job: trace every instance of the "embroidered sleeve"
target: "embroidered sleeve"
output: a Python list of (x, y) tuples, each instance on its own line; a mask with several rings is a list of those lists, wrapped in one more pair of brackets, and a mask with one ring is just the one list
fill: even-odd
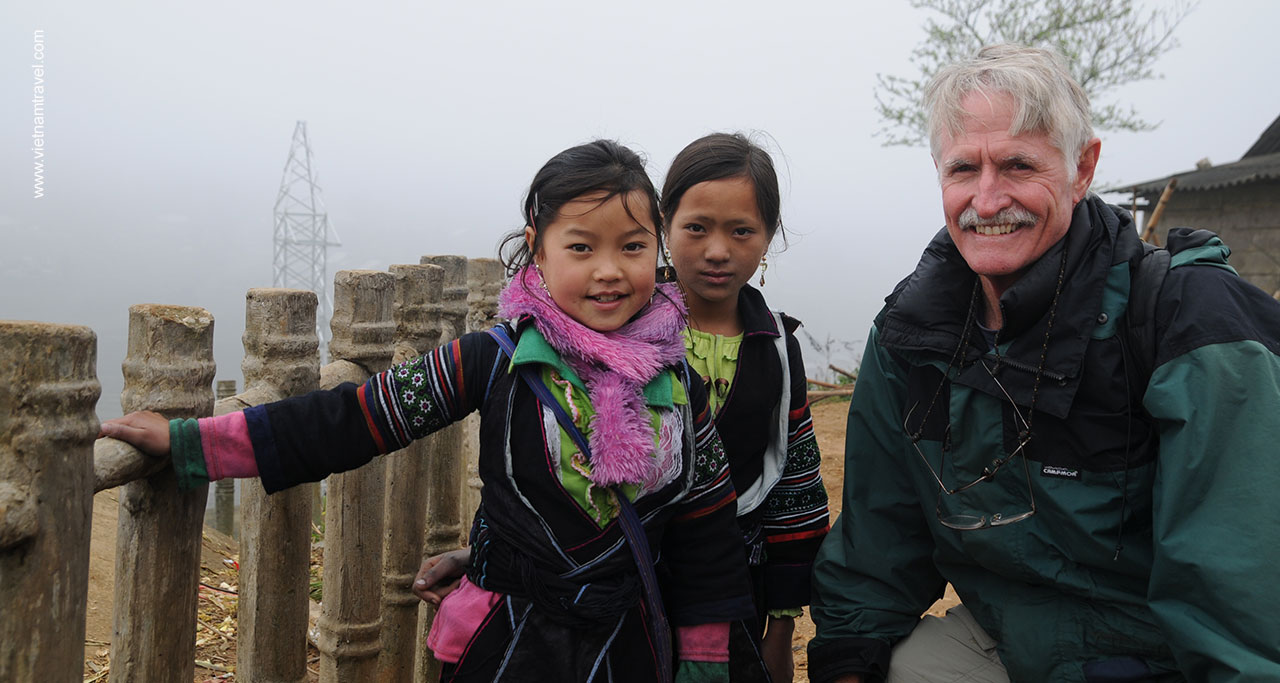
[(765, 559), (765, 600), (767, 609), (795, 608), (809, 603), (809, 583), (812, 561), (829, 528), (828, 498), (820, 472), (821, 460), (807, 398), (807, 387), (800, 347), (794, 336), (788, 334), (788, 358), (791, 380), (791, 404), (788, 419), (787, 458), (782, 476), (765, 501), (763, 523), (766, 542)]
[(359, 389), (360, 406), (368, 422), (369, 429), (381, 452), (397, 450), (463, 417), (478, 406), (474, 399), (483, 392), (483, 384), (474, 380), (485, 379), (485, 364), (464, 364), (464, 356), (475, 357), (475, 353), (464, 353), (464, 343), (468, 351), (474, 351), (478, 342), (484, 342), (487, 335), (469, 335), (438, 348), (427, 355), (403, 363), (373, 377)]
[(700, 413), (694, 417), (695, 440), (695, 451), (693, 459), (694, 475), (694, 484), (687, 498), (682, 513), (677, 517), (677, 521), (692, 519), (712, 513), (726, 506), (735, 507), (736, 495), (730, 479), (728, 461), (723, 445), (711, 419), (709, 408), (704, 405)]
[(714, 428), (703, 387), (696, 381), (688, 384), (689, 404), (694, 416), (692, 428), (695, 435), (694, 484), (667, 529), (663, 541), (663, 557), (672, 572), (665, 601), (670, 607), (672, 624), (680, 626), (732, 621), (748, 617), (754, 613), (743, 547), (736, 520), (736, 499), (723, 446)]

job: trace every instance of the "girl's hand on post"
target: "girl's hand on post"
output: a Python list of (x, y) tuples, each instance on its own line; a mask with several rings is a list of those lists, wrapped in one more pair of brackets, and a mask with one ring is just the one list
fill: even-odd
[(449, 594), (459, 587), (461, 577), (465, 574), (466, 566), (469, 559), (469, 551), (464, 548), (433, 556), (424, 561), (411, 588), (412, 592), (422, 600), (437, 606)]
[(98, 438), (109, 437), (125, 442), (152, 456), (167, 456), (170, 452), (170, 441), (169, 420), (152, 411), (139, 411), (101, 423)]

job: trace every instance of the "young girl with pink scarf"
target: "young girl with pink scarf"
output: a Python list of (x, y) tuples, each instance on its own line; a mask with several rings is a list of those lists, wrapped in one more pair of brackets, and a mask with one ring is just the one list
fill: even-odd
[[(657, 195), (637, 154), (611, 141), (597, 141), (556, 154), (536, 175), (522, 207), (523, 228), (504, 241), (511, 280), (499, 302), (507, 322), (490, 333), (472, 333), (356, 386), (351, 384), (219, 417), (168, 421), (153, 413), (136, 413), (103, 424), (102, 435), (123, 439), (155, 454), (171, 453), (182, 486), (205, 485), (211, 476), (259, 477), (268, 493), (360, 466), (479, 410), (481, 415), (480, 475), (485, 484), (471, 533), (468, 577), (442, 604), (427, 641), (444, 665), (444, 681), (658, 681), (673, 675), (680, 682), (728, 681), (729, 625), (754, 613), (735, 515), (735, 492), (701, 381), (691, 381), (684, 363), (684, 304), (674, 286), (654, 284), (661, 244)], [(655, 595), (653, 564), (661, 560), (663, 596)]]

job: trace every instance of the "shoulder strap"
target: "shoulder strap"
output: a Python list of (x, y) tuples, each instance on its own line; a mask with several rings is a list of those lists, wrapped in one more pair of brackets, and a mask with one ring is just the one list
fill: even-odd
[[(619, 522), (638, 569), (655, 642), (661, 682), (668, 683), (672, 682), (672, 638), (663, 605), (647, 537), (638, 513), (623, 491), (613, 486), (619, 506)], [(540, 403), (552, 411), (561, 427), (574, 441), (589, 462), (592, 458), (588, 441), (546, 386), (534, 373), (530, 365), (522, 365), (517, 369), (523, 381), (534, 393)], [(509, 358), (514, 356), (515, 345), (503, 325), (487, 330), (498, 344), (503, 355)]]
[(1126, 314), (1127, 322), (1126, 327), (1134, 357), (1138, 363), (1139, 375), (1144, 381), (1143, 389), (1154, 371), (1157, 352), (1155, 324), (1155, 309), (1159, 294), (1171, 264), (1171, 255), (1168, 250), (1144, 243), (1144, 253), (1135, 270), (1131, 283), (1129, 301)]

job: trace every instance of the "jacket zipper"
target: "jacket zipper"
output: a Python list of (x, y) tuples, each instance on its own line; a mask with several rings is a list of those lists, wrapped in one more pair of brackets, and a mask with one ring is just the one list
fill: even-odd
[[(985, 356), (995, 359), (998, 364), (1008, 365), (1014, 368), (1033, 375), (1037, 372), (1037, 368), (1027, 363), (1005, 356), (998, 356), (991, 352), (987, 352)], [(1064, 382), (1066, 378), (1064, 374), (1053, 371), (1049, 369), (1044, 369), (1041, 373), (1042, 375), (1060, 383)]]

